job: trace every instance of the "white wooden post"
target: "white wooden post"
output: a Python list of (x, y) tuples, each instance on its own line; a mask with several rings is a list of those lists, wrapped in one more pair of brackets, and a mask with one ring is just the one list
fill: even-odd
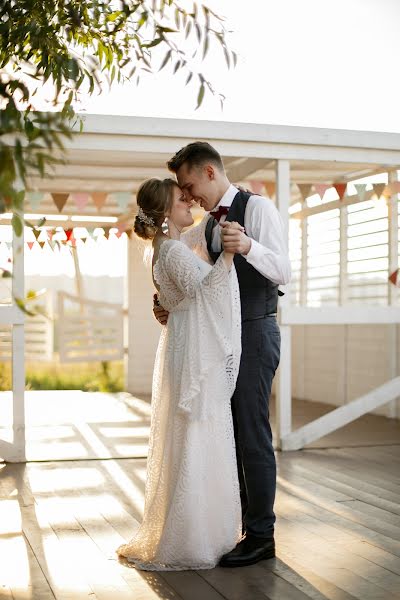
[[(277, 373), (276, 400), (276, 416), (277, 422), (276, 426), (278, 447), (282, 448), (282, 439), (291, 432), (292, 424), (291, 377), (291, 325), (281, 325), (281, 350), (280, 365)], [(283, 220), (288, 244), (289, 220), (290, 192), (290, 164), (288, 160), (276, 160), (276, 194), (277, 206)], [(286, 307), (290, 306), (290, 291), (286, 289), (285, 296), (281, 297), (280, 303)]]
[[(398, 200), (398, 193), (392, 193), (388, 201), (388, 222), (389, 244), (389, 275), (399, 267), (399, 261), (398, 248), (399, 240), (398, 233), (399, 229)], [(397, 354), (398, 336), (398, 324), (389, 325), (389, 377), (393, 378), (399, 374), (398, 369), (398, 358)], [(394, 305), (398, 291), (389, 280), (388, 282), (388, 305)], [(398, 403), (399, 399), (392, 401), (388, 406), (388, 416), (395, 419), (398, 415)], [(393, 171), (388, 173), (388, 179), (389, 183), (398, 181), (397, 171)]]
[[(14, 323), (12, 326), (12, 380), (13, 402), (13, 445), (11, 453), (7, 458), (10, 462), (22, 462), (26, 460), (25, 441), (25, 343), (24, 323), (25, 319), (23, 315), (20, 323)], [(12, 286), (13, 298), (17, 298), (24, 299), (24, 230), (19, 238), (13, 231), (13, 273)]]

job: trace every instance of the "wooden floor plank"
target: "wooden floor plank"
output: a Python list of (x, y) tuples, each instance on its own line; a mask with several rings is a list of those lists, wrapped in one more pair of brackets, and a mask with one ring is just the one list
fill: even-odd
[[(349, 593), (361, 598), (369, 598), (373, 600), (393, 600), (399, 597), (398, 593), (400, 589), (400, 577), (373, 563), (359, 556), (354, 555), (350, 552), (345, 552), (343, 548), (339, 551), (322, 538), (304, 529), (302, 525), (281, 517), (280, 522), (280, 531), (278, 539), (283, 551), (301, 563), (307, 555), (307, 563), (318, 575), (326, 577), (336, 585)], [(297, 555), (294, 549), (293, 538), (296, 539)], [(364, 593), (368, 586), (368, 595), (364, 597)]]

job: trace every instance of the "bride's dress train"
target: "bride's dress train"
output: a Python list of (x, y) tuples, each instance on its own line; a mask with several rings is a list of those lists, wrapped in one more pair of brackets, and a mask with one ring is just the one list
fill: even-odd
[(230, 399), (234, 390), (239, 367), (241, 327), (239, 290), (234, 266), (229, 273), (221, 256), (213, 268), (190, 251), (184, 243), (168, 239), (161, 246), (158, 260), (154, 268), (154, 277), (160, 288), (160, 303), (170, 312), (168, 326), (163, 328), (157, 352), (153, 380), (152, 414), (143, 521), (132, 541), (119, 547), (117, 552), (141, 569), (158, 570), (207, 569), (215, 567), (221, 556), (235, 546), (241, 534), (241, 509)]

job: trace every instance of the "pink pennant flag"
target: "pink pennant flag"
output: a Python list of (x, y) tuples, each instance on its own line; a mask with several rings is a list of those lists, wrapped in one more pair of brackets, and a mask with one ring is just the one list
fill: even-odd
[(92, 198), (94, 203), (98, 210), (100, 210), (106, 203), (107, 197), (107, 193), (101, 192), (92, 192), (91, 195)]
[(312, 184), (306, 184), (297, 184), (298, 187), (303, 200), (303, 201), (307, 199), (305, 198), (308, 198), (310, 194), (312, 186)]
[(58, 209), (59, 212), (63, 212), (62, 211), (68, 199), (69, 195), (68, 193), (51, 193), (51, 197), (52, 197), (54, 203)]
[(90, 197), (88, 193), (75, 193), (71, 195), (79, 211), (81, 211), (85, 208), (89, 201)]
[(27, 244), (30, 250), (31, 250), (34, 245), (35, 242), (29, 241), (31, 242), (27, 242)]
[(372, 184), (374, 192), (379, 200), (380, 196), (381, 197), (386, 185), (385, 183), (379, 183), (375, 184)]
[(331, 186), (332, 185), (321, 183), (315, 183), (314, 186), (316, 193), (321, 197), (321, 201), (323, 198), (325, 193)]
[(390, 189), (393, 194), (400, 194), (400, 181), (394, 181), (389, 184)]
[(333, 186), (337, 192), (340, 200), (342, 200), (345, 193), (347, 187), (347, 183), (334, 183)]
[(364, 201), (365, 197), (366, 190), (367, 184), (354, 184), (360, 201)]
[(276, 187), (276, 183), (274, 182), (264, 182), (264, 184), (267, 194), (268, 197), (271, 198), (275, 195)]
[(250, 180), (247, 182), (250, 188), (250, 190), (254, 192), (255, 194), (262, 195), (264, 190), (264, 185), (262, 181), (252, 180)]

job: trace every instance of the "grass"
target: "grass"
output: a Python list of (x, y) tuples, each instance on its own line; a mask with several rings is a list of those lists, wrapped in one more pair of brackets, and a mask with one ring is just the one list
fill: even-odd
[[(26, 390), (79, 390), (86, 391), (119, 392), (124, 390), (124, 373), (122, 361), (87, 363), (68, 363), (62, 364), (57, 361), (26, 363)], [(11, 390), (12, 384), (11, 365), (2, 363), (0, 367), (0, 391)]]

